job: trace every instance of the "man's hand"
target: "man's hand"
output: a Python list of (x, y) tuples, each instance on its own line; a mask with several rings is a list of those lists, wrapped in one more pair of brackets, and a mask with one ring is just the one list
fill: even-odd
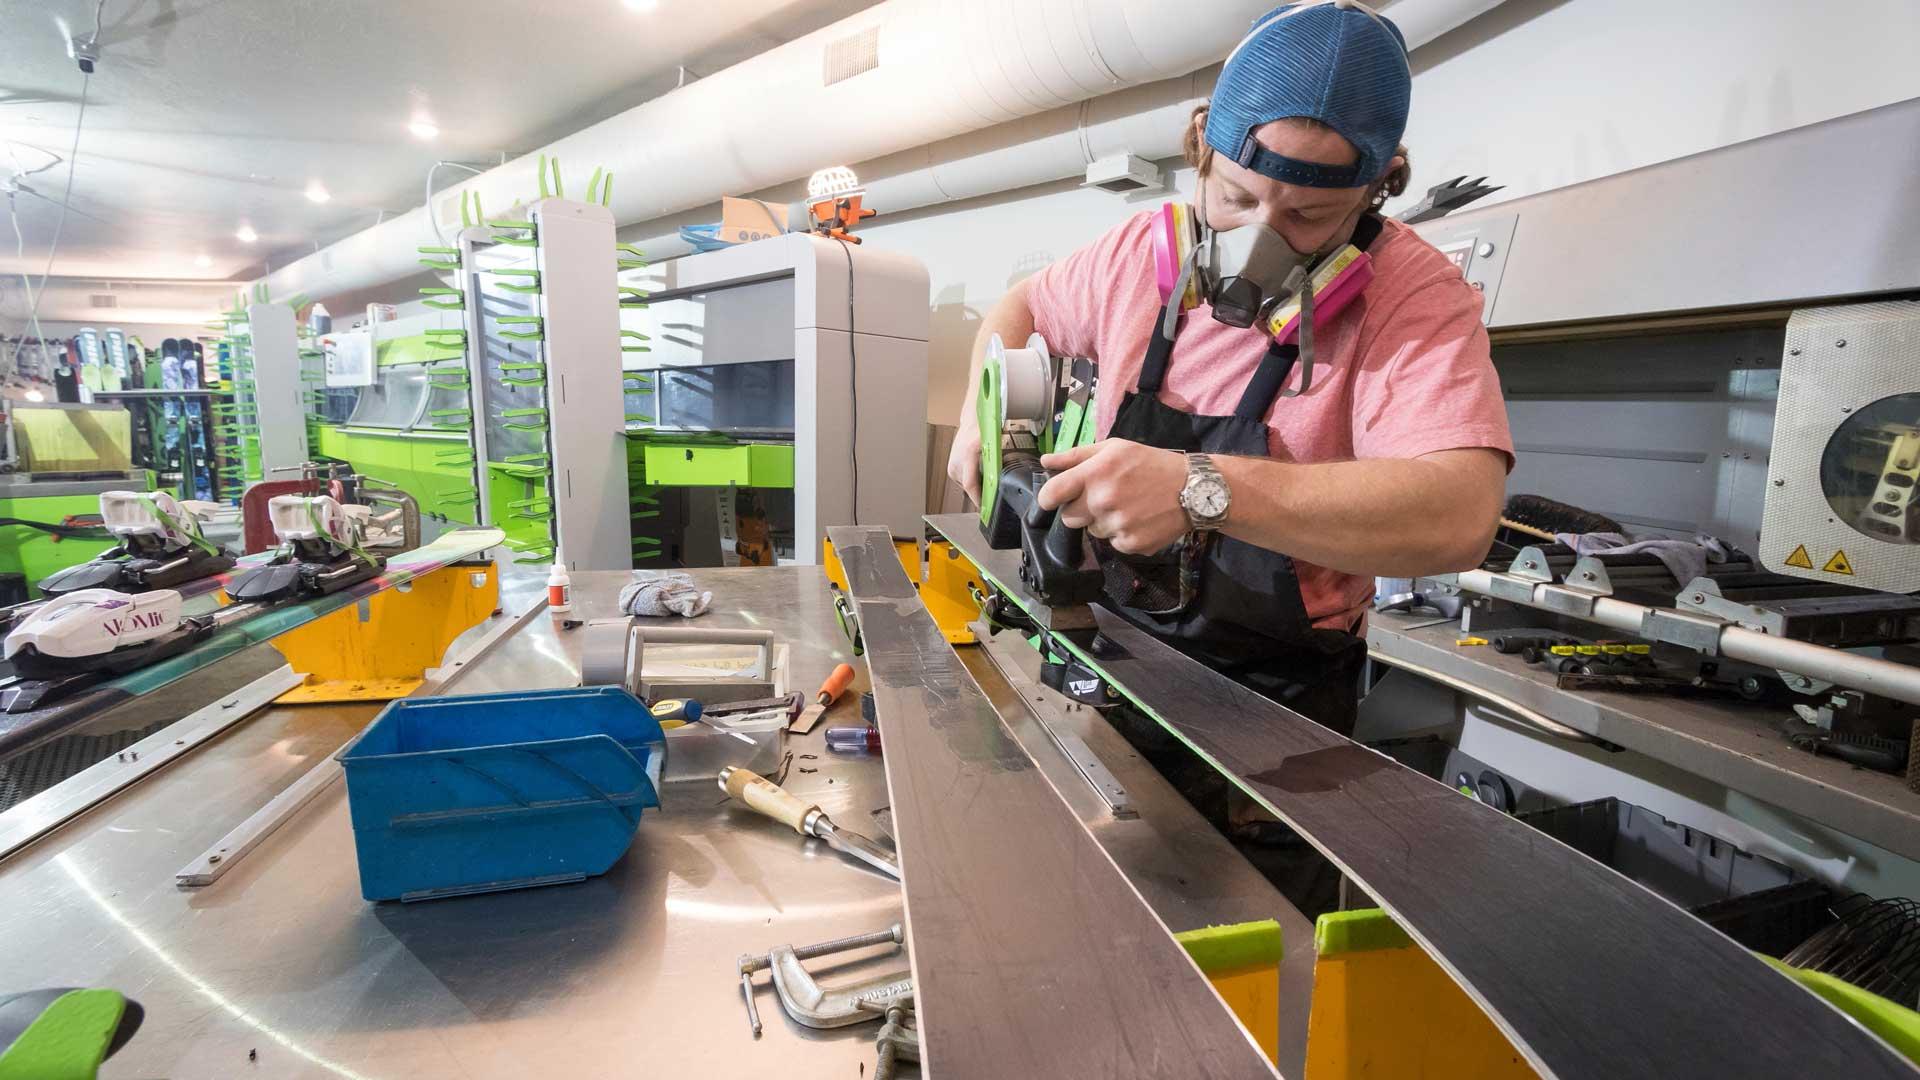
[(1130, 554), (1151, 554), (1165, 549), (1189, 531), (1189, 520), (1178, 499), (1187, 479), (1187, 465), (1183, 454), (1124, 440), (1110, 439), (1043, 457), (1042, 466), (1056, 473), (1042, 488), (1037, 499), (1043, 508), (1059, 510), (1061, 519), (1070, 527), (1085, 527), (1092, 535), (1108, 540), (1116, 550)]

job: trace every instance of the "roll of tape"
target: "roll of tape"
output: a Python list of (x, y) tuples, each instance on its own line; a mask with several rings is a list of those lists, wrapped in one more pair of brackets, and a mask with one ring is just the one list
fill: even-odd
[(998, 358), (1002, 373), (1001, 386), (1002, 390), (1001, 413), (1004, 420), (1045, 423), (1051, 420), (1053, 413), (1053, 370), (1048, 348), (1043, 338), (1037, 333), (1030, 336), (1024, 348), (1008, 349), (995, 337), (990, 341), (989, 354)]
[(583, 686), (627, 686), (630, 680), (629, 665), (632, 624), (628, 619), (591, 621), (579, 628), (581, 646), (580, 661)]

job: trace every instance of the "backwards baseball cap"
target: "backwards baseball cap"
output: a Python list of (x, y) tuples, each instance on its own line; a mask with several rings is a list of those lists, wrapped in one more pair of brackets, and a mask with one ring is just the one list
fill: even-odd
[[(1403, 136), (1410, 107), (1411, 75), (1404, 38), (1397, 27), (1356, 0), (1304, 0), (1279, 7), (1262, 17), (1228, 57), (1211, 99), (1205, 131), (1206, 144), (1250, 170), (1289, 184), (1326, 188), (1347, 188), (1368, 185), (1384, 172)], [(1352, 166), (1329, 166), (1275, 154), (1256, 141), (1253, 131), (1265, 123), (1299, 116), (1324, 123), (1357, 148), (1358, 159)]]

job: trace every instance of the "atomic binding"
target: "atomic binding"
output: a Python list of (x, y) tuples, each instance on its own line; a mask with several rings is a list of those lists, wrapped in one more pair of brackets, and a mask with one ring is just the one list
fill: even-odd
[(281, 495), (269, 501), (269, 517), (281, 545), (272, 562), (237, 576), (228, 586), (227, 593), (235, 603), (272, 602), (287, 598), (325, 595), (373, 577), (384, 568), (385, 558), (370, 554), (362, 547), (364, 507), (346, 507), (330, 496)]

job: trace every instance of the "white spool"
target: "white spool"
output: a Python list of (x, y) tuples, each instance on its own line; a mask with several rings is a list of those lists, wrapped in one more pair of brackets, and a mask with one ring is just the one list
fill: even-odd
[(1024, 348), (1006, 349), (997, 334), (989, 341), (989, 357), (999, 359), (1001, 374), (1001, 417), (1007, 421), (1050, 422), (1053, 412), (1053, 369), (1048, 347), (1041, 336), (1036, 333), (1029, 337)]

